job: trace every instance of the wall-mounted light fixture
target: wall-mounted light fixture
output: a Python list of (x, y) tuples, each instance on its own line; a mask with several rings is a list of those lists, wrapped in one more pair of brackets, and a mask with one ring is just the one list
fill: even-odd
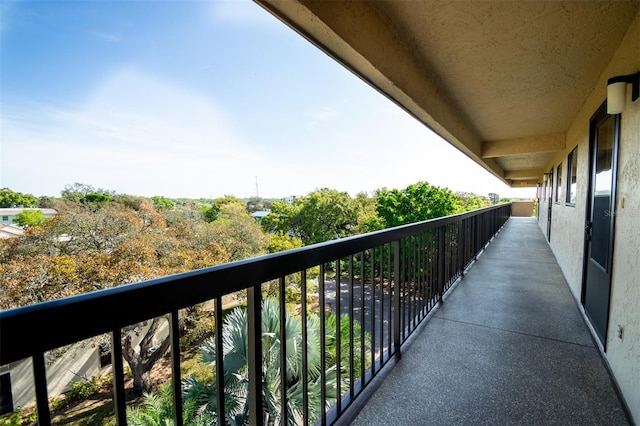
[(632, 101), (636, 101), (640, 95), (640, 71), (639, 73), (613, 77), (608, 79), (607, 92), (607, 113), (612, 115), (621, 113), (624, 111), (626, 102), (626, 84), (632, 84)]
[(547, 183), (551, 174), (549, 173), (544, 173), (543, 176), (543, 182), (546, 183)]

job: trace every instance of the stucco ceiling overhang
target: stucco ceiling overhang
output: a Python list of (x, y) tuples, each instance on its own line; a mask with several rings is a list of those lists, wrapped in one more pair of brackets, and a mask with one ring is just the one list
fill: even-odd
[(405, 1), (391, 0), (357, 1), (255, 0), (263, 7), (371, 85), (510, 186), (534, 186), (556, 152), (565, 150), (565, 133), (600, 77), (639, 9), (640, 0), (618, 1)]

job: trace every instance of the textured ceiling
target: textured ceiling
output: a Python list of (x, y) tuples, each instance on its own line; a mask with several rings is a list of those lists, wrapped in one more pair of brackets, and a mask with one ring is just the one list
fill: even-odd
[(371, 2), (267, 0), (256, 0), (261, 5), (398, 104), (480, 164), (510, 185), (533, 185), (555, 152), (564, 150), (564, 134), (596, 84), (639, 9), (640, 1), (414, 1), (380, 0)]
[(466, 1), (386, 2), (378, 1), (373, 3), (387, 22), (450, 99), (475, 126), (482, 140), (512, 139), (538, 134), (565, 131), (593, 87), (613, 53), (609, 46), (618, 46), (633, 17), (632, 4), (623, 2), (487, 1)]

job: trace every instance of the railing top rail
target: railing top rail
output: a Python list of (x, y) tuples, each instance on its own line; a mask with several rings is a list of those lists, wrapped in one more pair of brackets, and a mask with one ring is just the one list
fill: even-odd
[(375, 232), (317, 244), (296, 249), (126, 285), (23, 307), (0, 311), (0, 365), (4, 365), (37, 353), (52, 349), (200, 303), (321, 264), (348, 256), (368, 249), (482, 214), (506, 206), (502, 204), (459, 214), (383, 230)]

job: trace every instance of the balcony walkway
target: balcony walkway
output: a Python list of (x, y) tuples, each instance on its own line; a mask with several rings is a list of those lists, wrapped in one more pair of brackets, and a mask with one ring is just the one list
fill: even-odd
[(607, 371), (552, 252), (534, 218), (511, 218), (502, 230), (416, 337), (351, 424), (356, 425), (549, 425), (624, 425), (629, 424)]

